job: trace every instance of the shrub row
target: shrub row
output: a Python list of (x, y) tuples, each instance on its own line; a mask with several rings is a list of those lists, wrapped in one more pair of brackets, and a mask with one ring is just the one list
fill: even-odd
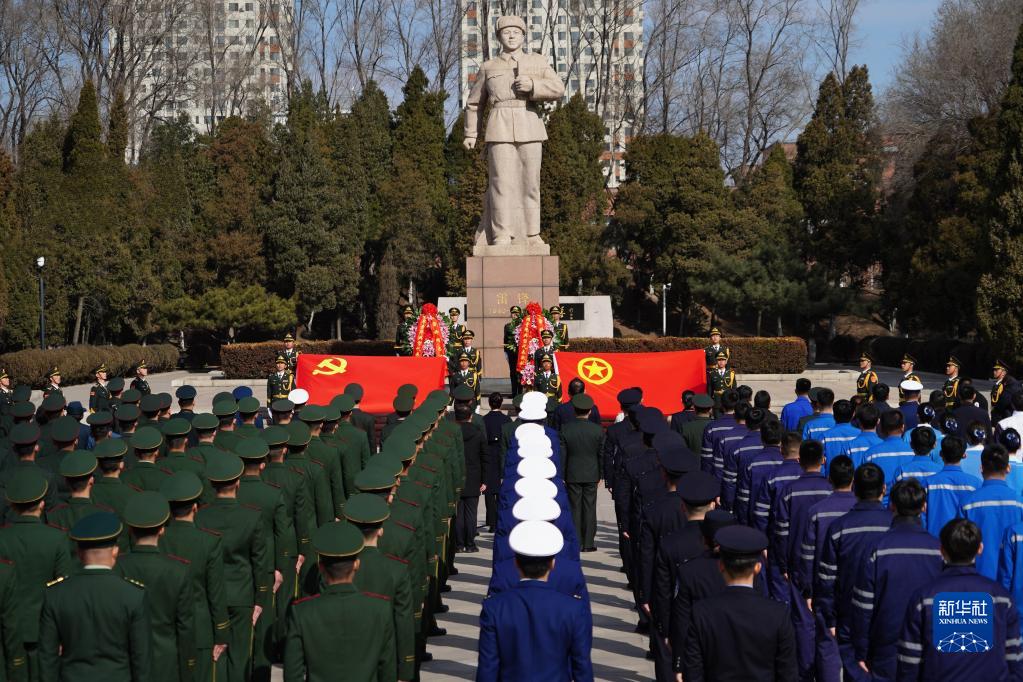
[(170, 343), (145, 346), (131, 344), (122, 346), (92, 346), (86, 345), (70, 346), (48, 350), (29, 349), (0, 355), (0, 366), (6, 369), (14, 384), (26, 384), (38, 388), (45, 384), (47, 374), (55, 366), (61, 370), (64, 385), (93, 382), (93, 370), (104, 362), (109, 370), (109, 377), (133, 375), (135, 367), (144, 360), (151, 372), (168, 371), (177, 368), (179, 356), (178, 348)]
[[(731, 365), (737, 372), (750, 374), (773, 373), (802, 373), (807, 367), (807, 347), (804, 339), (793, 337), (728, 337), (723, 342), (731, 350)], [(649, 338), (581, 338), (572, 340), (571, 347), (572, 352), (619, 353), (661, 352), (702, 349), (708, 345), (707, 338), (683, 337), (653, 337)]]
[[(273, 370), (276, 356), (283, 348), (283, 344), (279, 341), (255, 343), (238, 343), (222, 346), (220, 352), (220, 363), (226, 377), (232, 379), (247, 379), (264, 377)], [(326, 340), (324, 341), (304, 341), (296, 343), (296, 347), (301, 353), (373, 356), (394, 356), (393, 342), (388, 341), (366, 340), (346, 341)]]
[[(862, 349), (868, 350), (875, 359), (876, 364), (888, 366), (898, 366), (903, 356), (907, 352), (917, 360), (915, 368), (921, 371), (944, 373), (946, 363), (950, 355), (956, 356), (962, 364), (961, 368), (963, 375), (981, 379), (990, 377), (993, 364), (996, 358), (991, 348), (983, 344), (962, 342), (954, 339), (940, 338), (923, 340), (898, 337), (866, 337), (861, 343)], [(1003, 358), (1011, 363), (1012, 358)]]

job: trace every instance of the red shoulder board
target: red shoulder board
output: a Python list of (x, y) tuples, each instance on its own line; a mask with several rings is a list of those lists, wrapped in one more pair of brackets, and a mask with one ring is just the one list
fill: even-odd
[(199, 510), (202, 510), (210, 507), (210, 504), (208, 503), (200, 505), (198, 507)]
[(388, 596), (376, 593), (370, 592), (362, 592), (363, 595), (383, 600), (387, 601), (391, 601), (391, 598)]
[(8, 565), (14, 565), (14, 561), (6, 558), (0, 557), (0, 563)]
[(271, 481), (263, 481), (263, 482), (272, 487), (278, 489), (280, 489), (282, 486), (278, 484)]
[(63, 503), (58, 505), (51, 510), (48, 511), (52, 512), (59, 511), (59, 510), (64, 509), (69, 507), (69, 504), (65, 503)]
[(104, 511), (115, 513), (115, 509), (105, 504), (97, 503), (93, 503), (94, 506)]
[(385, 557), (399, 562), (408, 565), (410, 562), (397, 556), (393, 554), (387, 553)]
[(158, 467), (159, 470), (169, 476), (173, 475), (173, 471), (164, 467)]
[(205, 463), (203, 459), (197, 456), (191, 455), (188, 457), (193, 461), (199, 464), (201, 464), (205, 466)]
[(132, 484), (128, 483), (126, 483), (127, 486), (136, 492), (142, 492), (142, 489)]
[(216, 537), (221, 537), (222, 533), (216, 530), (211, 529), (203, 527), (198, 528), (203, 531)]
[(415, 484), (425, 488), (433, 488), (432, 484), (428, 484), (421, 481), (415, 481)]
[(418, 503), (400, 498), (399, 499), (400, 501), (407, 504), (418, 508), (420, 506)]
[(319, 594), (316, 594), (297, 599), (293, 601), (293, 605), (295, 605), (315, 599), (321, 596)]
[(257, 506), (246, 503), (240, 503), (240, 506), (245, 508), (259, 512), (261, 512), (261, 509)]
[(176, 555), (167, 553), (165, 556), (170, 559), (177, 561), (186, 565), (190, 565), (190, 560), (180, 557)]
[(437, 470), (424, 464), (420, 464), (421, 468), (427, 471), (432, 473), (436, 473)]
[(404, 522), (400, 521), (395, 521), (396, 525), (397, 525), (406, 529), (410, 531), (415, 532), (416, 528), (413, 526)]
[(305, 476), (304, 471), (296, 467), (290, 467), (291, 471), (300, 475)]
[(67, 532), (68, 529), (53, 523), (49, 522), (48, 521), (46, 525), (50, 527), (61, 531), (62, 532)]

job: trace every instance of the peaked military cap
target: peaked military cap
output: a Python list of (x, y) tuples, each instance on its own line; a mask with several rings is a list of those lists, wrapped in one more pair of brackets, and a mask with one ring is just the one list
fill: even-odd
[(521, 307), (517, 305), (514, 305), (510, 307), (510, 313), (515, 314), (521, 315), (522, 311)]
[(40, 469), (33, 467), (17, 469), (7, 485), (5, 493), (6, 500), (12, 504), (30, 504), (41, 500), (46, 495), (48, 488), (48, 482)]
[(364, 525), (382, 524), (390, 515), (389, 506), (385, 500), (379, 496), (362, 493), (358, 493), (348, 499), (344, 509), (344, 517), (354, 523)]
[(961, 368), (961, 363), (957, 357), (951, 354), (946, 364), (946, 366), (952, 365), (958, 368)]
[(324, 411), (322, 407), (317, 405), (305, 405), (299, 413), (298, 417), (302, 422), (309, 423), (318, 423), (324, 421)]
[(553, 337), (553, 333), (551, 330), (545, 329), (541, 331), (541, 338), (551, 338)]
[(67, 404), (66, 409), (67, 414), (75, 418), (77, 422), (85, 413), (85, 409), (81, 402), (77, 401), (72, 401)]
[(406, 314), (414, 314), (415, 310), (414, 310), (413, 306), (406, 304), (401, 307), (401, 311), (403, 315)]
[(29, 445), (37, 443), (39, 441), (41, 434), (39, 427), (35, 424), (31, 423), (21, 423), (13, 426), (9, 434), (9, 439), (12, 444), (17, 445)]
[(669, 444), (667, 447), (658, 450), (658, 457), (664, 470), (672, 477), (676, 477), (699, 470), (699, 462), (697, 457), (687, 448), (683, 442)]
[(399, 395), (392, 401), (392, 406), (396, 412), (411, 412), (414, 406), (414, 400), (411, 396), (405, 395), (406, 396)]
[(226, 417), (234, 415), (238, 410), (238, 404), (232, 399), (228, 400), (224, 400), (214, 403), (212, 409), (214, 415), (218, 417)]
[(78, 437), (80, 425), (78, 421), (73, 417), (65, 415), (54, 421), (50, 429), (50, 436), (52, 440), (58, 443), (69, 443), (73, 441)]
[(287, 399), (279, 399), (273, 401), (270, 406), (272, 412), (279, 413), (286, 413), (294, 411), (295, 406), (293, 402)]
[(269, 446), (263, 439), (253, 438), (241, 438), (234, 447), (234, 452), (240, 458), (244, 460), (259, 460), (268, 456), (269, 452)]
[(91, 475), (97, 468), (98, 462), (93, 453), (89, 451), (80, 449), (69, 453), (61, 459), (58, 469), (58, 474), (66, 478), (77, 478)]
[(129, 388), (122, 393), (121, 400), (122, 405), (127, 404), (138, 404), (140, 401), (142, 396), (140, 392), (136, 389)]
[(108, 438), (98, 442), (92, 452), (97, 459), (115, 459), (124, 457), (127, 452), (127, 443), (125, 438)]
[(392, 455), (404, 463), (414, 458), (417, 446), (413, 439), (397, 437), (393, 434), (386, 442), (383, 447), (381, 454), (387, 454)]
[(468, 354), (466, 352), (463, 352), (459, 353), (458, 358), (457, 358), (459, 362), (463, 361), (470, 362), (470, 358)]
[(329, 404), (322, 407), (323, 411), (323, 422), (336, 422), (340, 420), (342, 412), (336, 405)]
[(114, 545), (123, 528), (120, 520), (116, 514), (108, 512), (97, 512), (86, 516), (73, 525), (69, 534), (70, 538), (77, 543), (99, 548)]
[[(397, 473), (392, 475), (385, 469), (381, 465), (374, 463), (356, 475), (354, 482), (357, 489), (362, 492), (373, 492), (388, 491), (395, 486)], [(398, 463), (398, 472), (399, 474), (403, 466), (394, 458), (389, 457), (385, 459)], [(374, 460), (379, 459), (381, 455), (373, 456)]]
[(170, 518), (170, 513), (168, 501), (162, 494), (154, 491), (142, 491), (131, 496), (125, 508), (123, 516), (126, 524), (135, 528), (157, 528), (167, 523)]
[(915, 357), (914, 357), (908, 353), (904, 353), (903, 357), (901, 362), (907, 362), (915, 365), (917, 361), (916, 361)]
[(136, 366), (136, 370), (139, 369), (148, 369), (147, 364), (145, 359), (142, 359)]
[(865, 351), (861, 353), (859, 360), (863, 361), (867, 361), (873, 363), (874, 359), (872, 355), (869, 352)]
[(60, 376), (61, 372), (58, 367), (54, 366), (46, 375), (47, 378), (51, 378), (55, 376)]
[(324, 557), (342, 559), (355, 558), (364, 546), (363, 534), (354, 525), (340, 521), (325, 523), (312, 533), (311, 541), (317, 554)]
[(728, 358), (728, 354), (724, 351), (718, 351), (715, 356), (715, 359), (718, 360), (724, 359), (727, 360)]
[(462, 335), (462, 339), (467, 338), (474, 339), (475, 335), (473, 331), (466, 329)]
[(455, 400), (462, 401), (474, 400), (475, 396), (474, 390), (464, 384), (460, 384), (453, 390), (452, 395)]
[(512, 512), (513, 518), (519, 521), (555, 521), (561, 514), (561, 508), (557, 501), (549, 497), (522, 497), (513, 505)]
[(258, 399), (252, 396), (244, 397), (238, 400), (237, 405), (237, 411), (242, 414), (254, 414), (258, 412), (260, 408), (260, 404)]
[(735, 517), (728, 511), (721, 509), (713, 509), (708, 512), (700, 523), (700, 528), (703, 536), (713, 544), (716, 534), (720, 529), (737, 523)]
[(108, 366), (104, 363), (102, 363), (95, 368), (92, 373), (97, 374), (103, 372), (109, 372)]
[(448, 309), (449, 316), (450, 315), (456, 315), (456, 314), (460, 315), (460, 309), (456, 307), (452, 307)]
[(697, 409), (705, 410), (713, 408), (714, 402), (710, 396), (701, 393), (693, 396), (693, 406)]
[(161, 483), (160, 492), (169, 502), (188, 502), (198, 499), (202, 493), (203, 485), (200, 479), (192, 472), (183, 471), (175, 473), (168, 477)]
[(170, 437), (179, 437), (188, 435), (192, 429), (192, 425), (188, 420), (181, 418), (174, 418), (161, 423), (161, 430), (164, 435)]
[(107, 386), (108, 390), (114, 393), (119, 392), (124, 390), (124, 381), (123, 377), (113, 377), (108, 380)]
[(289, 439), (289, 433), (283, 426), (277, 425), (273, 425), (261, 430), (260, 435), (267, 444), (272, 447), (277, 447), (287, 444)]
[(206, 413), (195, 414), (191, 422), (192, 429), (198, 430), (214, 430), (219, 427), (219, 420), (212, 414)]
[(721, 487), (720, 481), (713, 475), (702, 471), (694, 471), (683, 476), (677, 487), (678, 495), (688, 504), (696, 506), (703, 506), (709, 503), (720, 495)]
[(715, 542), (719, 545), (721, 553), (741, 557), (752, 557), (761, 553), (768, 545), (768, 540), (766, 535), (760, 531), (743, 525), (730, 525), (719, 530), (715, 536)]
[(295, 340), (293, 334), (289, 332), (290, 333), (286, 333), (283, 339), (284, 342), (293, 341)]
[(1004, 360), (998, 359), (994, 363), (993, 367), (996, 371), (1000, 369), (1009, 372), (1011, 367)]
[(154, 450), (160, 447), (163, 441), (162, 435), (157, 427), (150, 426), (143, 426), (130, 436), (131, 445), (136, 449), (141, 450)]
[(643, 411), (639, 417), (639, 428), (644, 434), (655, 435), (670, 428), (668, 426), (661, 412), (655, 408), (648, 408)]
[(154, 413), (159, 412), (162, 408), (162, 402), (159, 396), (151, 393), (141, 397), (139, 404), (140, 410), (144, 413)]
[(11, 416), (17, 418), (25, 418), (33, 416), (35, 413), (35, 406), (31, 403), (27, 401), (17, 401), (11, 407)]
[(86, 419), (86, 423), (91, 426), (103, 426), (112, 424), (113, 420), (113, 415), (107, 411), (100, 411), (89, 415)]
[(182, 385), (175, 390), (175, 397), (181, 400), (192, 400), (197, 396), (197, 391), (192, 385)]
[(709, 336), (712, 336), (716, 335), (720, 336), (721, 332), (719, 328), (717, 327), (712, 327), (709, 332)]
[(309, 427), (304, 423), (300, 421), (293, 421), (285, 425), (289, 435), (288, 441), (288, 445), (294, 447), (301, 447), (309, 444), (311, 437)]
[(45, 398), (44, 398), (41, 404), (42, 410), (48, 412), (57, 412), (63, 409), (66, 405), (66, 401), (64, 397), (57, 393), (52, 393)]
[(618, 393), (617, 398), (620, 405), (623, 409), (626, 409), (641, 402), (642, 398), (642, 393), (641, 389), (633, 387), (631, 388), (624, 389)]
[(548, 310), (552, 314), (562, 314), (562, 308), (558, 305), (554, 305)]
[(331, 405), (339, 409), (343, 414), (348, 413), (353, 411), (355, 407), (355, 399), (351, 394), (344, 393), (334, 397), (331, 401)]
[(574, 396), (571, 401), (573, 408), (580, 410), (591, 410), (594, 406), (594, 401), (592, 397), (584, 393), (581, 393)]
[(396, 392), (397, 395), (409, 395), (414, 398), (418, 395), (418, 388), (415, 384), (407, 383), (400, 386), (399, 387)]
[(6, 370), (5, 368), (0, 368), (0, 379), (6, 378), (10, 378), (10, 376)]
[(548, 353), (544, 353), (541, 357), (541, 363), (548, 362), (553, 362), (553, 360), (552, 356)]
[(240, 457), (232, 453), (224, 452), (215, 457), (211, 457), (207, 463), (206, 474), (207, 478), (212, 482), (230, 482), (241, 477), (244, 469), (243, 463)]
[(344, 393), (352, 397), (357, 402), (363, 398), (364, 394), (364, 390), (361, 384), (353, 382), (347, 385), (344, 390)]
[(161, 409), (165, 410), (170, 408), (172, 404), (173, 399), (170, 393), (166, 392), (161, 392), (156, 394), (160, 400)]
[(15, 401), (30, 401), (32, 392), (30, 387), (24, 384), (19, 384), (13, 389), (12, 399)]
[(287, 359), (283, 354), (279, 353), (276, 357), (275, 362), (275, 364), (288, 364), (288, 360)]
[(373, 468), (384, 474), (393, 478), (398, 476), (402, 471), (404, 467), (404, 462), (398, 457), (392, 454), (384, 453), (379, 453), (379, 455), (373, 457), (366, 470)]

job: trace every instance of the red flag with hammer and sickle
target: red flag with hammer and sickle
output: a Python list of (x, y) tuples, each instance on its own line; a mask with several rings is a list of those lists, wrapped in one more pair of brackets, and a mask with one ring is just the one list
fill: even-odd
[(359, 407), (364, 411), (377, 414), (386, 414), (393, 411), (392, 403), (399, 387), (404, 384), (415, 384), (418, 388), (416, 403), (417, 407), (431, 390), (443, 389), (447, 371), (446, 357), (425, 358), (376, 356), (354, 356), (299, 354), (296, 374), (296, 384), (310, 393), (309, 404), (326, 405), (350, 383), (358, 383), (364, 388), (364, 396)]
[(579, 377), (585, 384), (585, 393), (593, 398), (602, 417), (614, 418), (620, 409), (616, 395), (625, 388), (640, 387), (643, 391), (643, 405), (659, 408), (666, 416), (682, 409), (681, 395), (684, 390), (692, 390), (698, 393), (706, 393), (706, 376), (705, 355), (702, 350), (687, 351), (636, 353), (580, 353), (557, 351), (557, 358), (562, 385), (566, 386), (574, 378)]

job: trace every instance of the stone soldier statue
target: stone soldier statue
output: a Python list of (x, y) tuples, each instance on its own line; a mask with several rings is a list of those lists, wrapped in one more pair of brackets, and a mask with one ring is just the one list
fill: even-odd
[(539, 188), (542, 142), (548, 138), (536, 102), (560, 100), (564, 92), (564, 84), (543, 55), (524, 53), (521, 48), (527, 27), (520, 16), (503, 16), (496, 21), (497, 36), (503, 49), (500, 55), (483, 63), (468, 96), (465, 111), (465, 148), (473, 149), (483, 129), (479, 114), (489, 106), (491, 110), (486, 120), (484, 137), (487, 147), (489, 186), (485, 201), (485, 210), (477, 237), (477, 244), (502, 245), (518, 244), (541, 245)]

